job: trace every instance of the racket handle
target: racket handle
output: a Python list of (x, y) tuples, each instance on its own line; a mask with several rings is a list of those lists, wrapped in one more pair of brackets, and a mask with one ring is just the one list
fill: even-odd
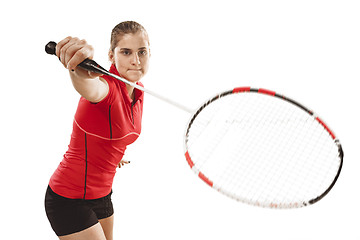
[(58, 44), (52, 41), (50, 41), (47, 45), (46, 43), (45, 49), (46, 53), (53, 55), (56, 55), (56, 45)]
[[(104, 74), (108, 75), (108, 71), (102, 67), (93, 60), (89, 59), (86, 59), (78, 65), (80, 67), (86, 70), (97, 73)], [(57, 43), (51, 41), (45, 45), (45, 52), (51, 55), (56, 55), (56, 47)]]

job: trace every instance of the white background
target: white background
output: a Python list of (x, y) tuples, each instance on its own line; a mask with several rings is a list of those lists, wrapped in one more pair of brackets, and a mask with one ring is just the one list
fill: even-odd
[(71, 84), (67, 72), (54, 56), (46, 55), (43, 48), (49, 40), (59, 41), (69, 35), (85, 39), (95, 47), (95, 60), (105, 67), (109, 67), (107, 56), (111, 29), (118, 23), (125, 20), (136, 20), (144, 25), (150, 36), (152, 54), (150, 71), (143, 82), (146, 87), (194, 109), (208, 98), (219, 92), (239, 86), (263, 87), (282, 93), (313, 109), (329, 124), (341, 141), (345, 154), (343, 170), (335, 187), (324, 199), (312, 206), (294, 210), (275, 210), (259, 208), (236, 202), (211, 189), (190, 171), (183, 155), (183, 135), (189, 114), (146, 94), (142, 134), (137, 142), (129, 147), (125, 157), (131, 164), (118, 170), (114, 183), (115, 239), (275, 239), (279, 240), (316, 239), (360, 239), (358, 224), (359, 214), (360, 158), (356, 152), (360, 148), (359, 110), (360, 18), (358, 1), (342, 0), (290, 0), (214, 1), (210, 0), (154, 1), (141, 0), (133, 1), (66, 1), (14, 1), (1, 6), (0, 64), (1, 68), (1, 145), (0, 192), (2, 224), (1, 235), (11, 239), (57, 239), (47, 220), (43, 205), (44, 196), (49, 178), (61, 160), (70, 139), (73, 118), (79, 97)]

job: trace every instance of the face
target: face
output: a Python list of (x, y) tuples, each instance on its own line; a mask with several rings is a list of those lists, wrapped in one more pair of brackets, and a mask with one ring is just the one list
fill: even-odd
[(115, 65), (121, 77), (122, 77), (134, 83), (138, 81), (147, 73), (149, 64), (150, 51), (149, 47), (148, 38), (146, 34), (141, 31), (134, 34), (126, 34), (120, 38), (116, 47), (112, 53), (111, 49), (109, 53), (109, 58), (111, 62)]

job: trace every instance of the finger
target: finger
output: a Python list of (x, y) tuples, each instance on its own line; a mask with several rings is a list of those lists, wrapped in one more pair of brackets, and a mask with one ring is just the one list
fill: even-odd
[(60, 60), (67, 69), (68, 62), (71, 58), (71, 51), (68, 50), (70, 49), (74, 49), (74, 46), (76, 46), (76, 42), (79, 40), (76, 38), (72, 38), (71, 40), (61, 47), (59, 55), (60, 59)]
[(121, 160), (121, 161), (118, 165), (118, 166), (120, 169), (122, 165), (123, 167), (125, 164), (129, 164), (130, 162), (131, 161), (127, 161)]
[(123, 165), (121, 160), (118, 165), (118, 166), (120, 169)]
[(83, 61), (88, 58), (92, 57), (93, 53), (93, 49), (91, 46), (87, 45), (84, 46), (78, 45), (74, 46), (72, 46), (72, 49), (69, 49), (69, 58), (71, 55), (71, 57), (68, 62), (67, 68), (70, 70), (70, 69), (74, 69)]
[(56, 57), (57, 55), (60, 59), (60, 51), (63, 46), (69, 42), (69, 41), (73, 38), (69, 36), (59, 42), (57, 43), (56, 48)]
[(79, 64), (84, 60), (89, 57), (90, 59), (93, 55), (93, 50), (92, 46), (88, 45), (86, 41), (84, 40), (80, 40), (77, 38), (71, 38), (68, 42), (61, 47), (60, 52), (60, 58), (65, 67), (72, 70)]

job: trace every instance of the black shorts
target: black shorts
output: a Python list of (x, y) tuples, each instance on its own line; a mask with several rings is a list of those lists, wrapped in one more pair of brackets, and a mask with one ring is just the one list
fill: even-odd
[(48, 186), (45, 197), (45, 207), (46, 213), (51, 225), (57, 236), (62, 236), (78, 232), (86, 229), (98, 223), (98, 220), (106, 218), (112, 216), (114, 212), (111, 197), (112, 192), (108, 195), (102, 198), (91, 200), (75, 199), (71, 199), (63, 197), (57, 194)]

